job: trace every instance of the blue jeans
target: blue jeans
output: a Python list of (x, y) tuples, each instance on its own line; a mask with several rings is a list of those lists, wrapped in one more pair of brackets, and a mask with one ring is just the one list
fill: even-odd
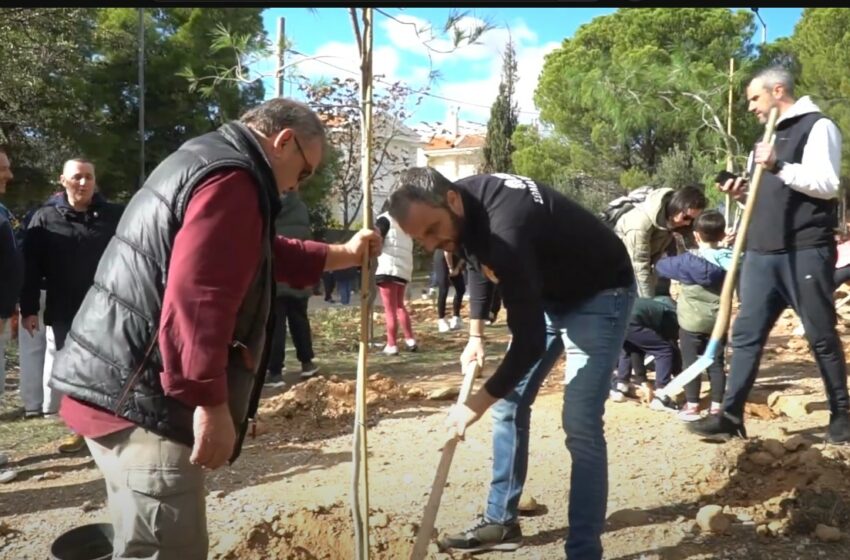
[(345, 305), (348, 305), (350, 302), (350, 298), (352, 287), (352, 280), (347, 278), (341, 278), (337, 280), (337, 290), (340, 297), (340, 302)]
[(601, 536), (605, 522), (608, 484), (607, 467), (607, 450), (603, 426), (604, 405), (609, 393), (611, 373), (618, 359), (636, 292), (633, 287), (604, 291), (569, 309), (555, 302), (544, 302), (547, 331), (546, 349), (542, 357), (526, 374), (512, 392), (493, 406), (493, 473), (485, 517), (491, 522), (510, 523), (518, 518), (517, 508), (527, 473), (531, 408), (541, 384), (564, 349), (567, 359), (562, 420), (566, 436), (566, 445), (572, 459), (569, 511), (569, 533), (565, 547), (568, 559), (593, 560), (602, 558)]

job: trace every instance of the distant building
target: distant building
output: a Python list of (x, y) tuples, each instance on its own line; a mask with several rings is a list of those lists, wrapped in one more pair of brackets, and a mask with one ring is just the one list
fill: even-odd
[(459, 110), (455, 108), (449, 112), (445, 123), (428, 124), (424, 123), (417, 127), (422, 139), (426, 144), (418, 149), (416, 161), (418, 166), (431, 166), (449, 179), (453, 180), (479, 173), (484, 161), (483, 152), (486, 136), (486, 126), (476, 123), (459, 121)]

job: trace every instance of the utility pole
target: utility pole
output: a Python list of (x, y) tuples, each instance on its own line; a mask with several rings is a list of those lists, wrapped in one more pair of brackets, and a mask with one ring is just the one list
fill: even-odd
[(144, 8), (139, 8), (138, 47), (138, 75), (139, 97), (139, 119), (138, 123), (139, 135), (139, 183), (138, 187), (141, 188), (145, 181), (146, 176), (145, 171), (145, 84), (144, 80), (145, 74), (144, 70), (145, 64), (145, 37), (144, 14)]
[(751, 8), (751, 9), (759, 20), (761, 24), (762, 28), (762, 37), (761, 44), (763, 47), (766, 43), (766, 31), (767, 27), (766, 24), (762, 18), (759, 13), (759, 8)]
[(285, 46), (285, 17), (278, 17), (277, 36), (277, 69), (275, 74), (276, 80), (275, 85), (276, 97), (282, 97), (284, 90), (284, 68)]

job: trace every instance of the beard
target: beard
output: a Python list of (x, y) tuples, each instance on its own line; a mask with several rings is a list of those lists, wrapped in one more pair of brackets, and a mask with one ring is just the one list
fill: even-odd
[(462, 243), (462, 235), (465, 225), (465, 218), (456, 214), (451, 209), (447, 209), (451, 223), (451, 238), (444, 243), (452, 245), (453, 246), (447, 250), (453, 251), (457, 251)]

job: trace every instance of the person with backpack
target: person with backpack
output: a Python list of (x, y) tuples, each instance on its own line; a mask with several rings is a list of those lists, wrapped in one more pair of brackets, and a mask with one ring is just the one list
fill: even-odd
[(674, 232), (686, 230), (706, 206), (707, 200), (701, 186), (687, 185), (678, 189), (662, 188), (650, 191), (643, 202), (638, 203), (624, 212), (616, 221), (614, 231), (624, 243), (629, 254), (635, 274), (639, 297), (653, 297), (656, 293), (656, 284), (657, 280), (653, 267), (665, 252), (674, 238)]

